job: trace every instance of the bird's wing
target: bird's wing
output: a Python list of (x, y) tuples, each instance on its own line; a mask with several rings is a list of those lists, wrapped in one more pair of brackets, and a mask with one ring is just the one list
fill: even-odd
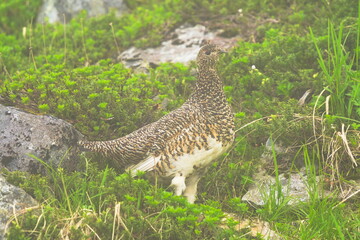
[[(174, 152), (178, 151), (178, 145), (184, 144), (185, 139), (188, 138), (188, 142), (195, 137), (193, 134), (199, 125), (200, 127), (199, 116), (194, 116), (197, 114), (196, 111), (192, 111), (191, 107), (184, 106), (166, 115), (150, 126), (154, 130), (149, 132), (149, 135), (151, 135), (152, 146), (148, 153), (146, 154), (147, 156), (137, 163), (127, 168), (127, 170), (131, 171), (132, 175), (136, 175), (136, 171), (141, 171), (145, 172), (153, 170), (160, 161), (165, 161), (163, 160), (167, 158), (163, 155), (169, 155), (174, 154)], [(166, 160), (169, 161), (169, 158)]]

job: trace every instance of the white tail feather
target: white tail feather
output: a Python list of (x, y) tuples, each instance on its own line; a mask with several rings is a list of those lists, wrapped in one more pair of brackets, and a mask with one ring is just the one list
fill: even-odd
[(153, 170), (156, 165), (159, 161), (160, 160), (159, 157), (155, 157), (151, 156), (146, 159), (142, 161), (137, 164), (131, 166), (127, 168), (127, 171), (129, 171), (132, 177), (136, 176), (136, 175), (138, 171), (147, 172)]

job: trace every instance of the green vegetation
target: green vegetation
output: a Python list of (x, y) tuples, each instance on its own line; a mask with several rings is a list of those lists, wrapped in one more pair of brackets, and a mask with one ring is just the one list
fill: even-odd
[(359, 103), (360, 95), (360, 84), (354, 84), (354, 80), (359, 82), (359, 72), (357, 72), (359, 66), (353, 64), (358, 62), (360, 53), (359, 50), (359, 28), (357, 31), (357, 44), (353, 56), (349, 52), (343, 49), (343, 41), (348, 40), (343, 36), (344, 26), (342, 22), (337, 31), (333, 23), (329, 22), (327, 39), (328, 43), (328, 47), (327, 51), (328, 55), (327, 60), (325, 60), (322, 53), (317, 45), (317, 41), (312, 34), (316, 46), (319, 57), (319, 64), (324, 74), (327, 85), (326, 89), (330, 92), (331, 96), (329, 104), (331, 113), (338, 116), (353, 118), (351, 117), (358, 118), (360, 115), (360, 101)]
[(182, 84), (193, 81), (194, 77), (190, 76), (188, 69), (178, 64), (163, 64), (148, 75), (140, 74), (133, 74), (121, 64), (114, 64), (109, 60), (100, 60), (97, 65), (93, 65), (86, 67), (80, 67), (72, 69), (66, 68), (64, 64), (55, 65), (46, 64), (36, 69), (31, 68), (27, 70), (19, 71), (4, 81), (0, 91), (3, 97), (16, 104), (31, 111), (48, 113), (73, 122), (77, 128), (88, 135), (112, 137), (123, 135), (132, 131), (142, 125), (153, 121), (159, 117), (160, 111), (153, 111), (166, 98), (173, 99), (171, 107), (180, 105), (184, 99), (176, 97), (187, 91), (183, 88)]
[[(83, 157), (84, 171), (71, 173), (44, 164), (48, 172), (47, 176), (30, 175), (25, 173), (1, 171), (9, 181), (23, 188), (41, 203), (40, 207), (17, 217), (8, 233), (10, 239), (262, 239), (251, 235), (248, 228), (237, 230), (238, 223), (245, 219), (260, 219), (269, 222), (272, 229), (286, 239), (360, 239), (360, 225), (359, 193), (343, 201), (336, 196), (352, 181), (359, 179), (360, 136), (360, 69), (359, 64), (360, 44), (360, 6), (358, 2), (342, 0), (322, 1), (293, 1), (273, 0), (265, 1), (201, 0), (181, 1), (177, 0), (127, 1), (131, 12), (117, 18), (114, 13), (88, 20), (85, 12), (65, 24), (35, 24), (33, 20), (41, 1), (10, 0), (0, 4), (0, 103), (15, 106), (39, 114), (50, 114), (68, 121), (91, 139), (109, 139), (119, 137), (155, 120), (182, 104), (189, 95), (196, 79), (191, 73), (196, 66), (165, 63), (149, 70), (149, 74), (137, 74), (116, 61), (119, 52), (131, 46), (146, 47), (159, 45), (170, 31), (184, 22), (206, 24), (211, 28), (223, 28), (228, 35), (241, 34), (244, 38), (220, 60), (218, 70), (224, 80), (226, 93), (235, 113), (237, 129), (237, 137), (233, 148), (226, 156), (213, 164), (205, 177), (201, 180), (197, 204), (189, 204), (182, 198), (173, 196), (170, 190), (159, 184), (152, 184), (142, 176), (131, 178), (120, 170), (98, 164), (103, 159)], [(279, 173), (296, 172), (305, 168), (310, 200), (290, 207), (287, 203), (291, 200), (284, 195), (279, 180)], [(265, 206), (257, 207), (241, 201), (255, 173), (261, 168), (278, 179), (268, 194), (264, 194)], [(271, 152), (270, 162), (259, 163), (269, 137), (289, 150), (285, 153)], [(302, 106), (298, 101), (309, 88), (311, 93)], [(332, 190), (332, 195), (324, 195), (325, 190)], [(229, 218), (227, 213), (235, 214), (237, 218)], [(316, 176), (321, 176), (319, 183)]]
[[(238, 223), (232, 219), (222, 220), (225, 216), (218, 204), (214, 203), (194, 205), (190, 204), (183, 198), (173, 196), (171, 192), (159, 188), (155, 188), (147, 181), (143, 179), (135, 179), (127, 174), (118, 174), (112, 169), (106, 168), (102, 171), (88, 163), (85, 158), (87, 164), (84, 172), (69, 174), (65, 174), (63, 169), (54, 169), (47, 165), (48, 178), (20, 173), (10, 174), (7, 179), (19, 185), (39, 200), (44, 203), (43, 207), (28, 212), (19, 220), (18, 225), (10, 230), (10, 240), (17, 236), (23, 236), (16, 239), (26, 239), (24, 232), (36, 231), (32, 237), (50, 239), (84, 239), (97, 237), (101, 239), (118, 239), (122, 237), (129, 239), (157, 239), (161, 238), (170, 239), (202, 239), (212, 236), (219, 238), (228, 238), (232, 236), (240, 236), (241, 232), (236, 232), (233, 227)], [(202, 217), (207, 220), (198, 221)], [(72, 219), (68, 219), (69, 215)]]
[(26, 26), (35, 22), (36, 12), (38, 11), (42, 1), (40, 0), (25, 1), (23, 0), (13, 0), (9, 1), (2, 1), (0, 4), (0, 32), (12, 34), (22, 34), (22, 28)]

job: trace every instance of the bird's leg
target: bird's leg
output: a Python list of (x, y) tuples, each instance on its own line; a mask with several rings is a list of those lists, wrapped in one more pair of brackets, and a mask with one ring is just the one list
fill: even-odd
[(171, 182), (171, 186), (173, 186), (175, 190), (174, 189), (175, 195), (180, 196), (186, 188), (185, 181), (185, 177), (182, 173), (178, 173), (172, 180)]
[(194, 203), (196, 199), (197, 187), (197, 185), (201, 177), (201, 174), (194, 173), (186, 179), (186, 188), (183, 194), (187, 199), (189, 203)]

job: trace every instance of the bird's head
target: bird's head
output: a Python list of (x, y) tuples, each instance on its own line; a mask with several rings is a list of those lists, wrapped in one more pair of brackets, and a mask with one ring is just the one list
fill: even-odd
[(204, 46), (200, 49), (200, 50), (197, 57), (197, 63), (199, 68), (209, 68), (214, 69), (217, 61), (218, 61), (220, 53), (221, 54), (226, 52), (217, 46), (212, 44), (208, 44)]

